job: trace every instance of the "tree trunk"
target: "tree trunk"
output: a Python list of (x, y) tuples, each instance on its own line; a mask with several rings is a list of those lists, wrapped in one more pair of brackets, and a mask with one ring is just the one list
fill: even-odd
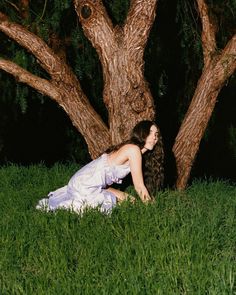
[(103, 77), (104, 83), (103, 98), (108, 110), (110, 131), (112, 144), (116, 144), (126, 139), (129, 135), (130, 131), (138, 121), (146, 119), (153, 120), (155, 116), (155, 111), (153, 99), (144, 77), (143, 60), (143, 54), (146, 42), (153, 22), (155, 18), (156, 0), (147, 0), (143, 2), (135, 0), (131, 2), (130, 10), (126, 21), (123, 27), (113, 27), (105, 10), (101, 1), (79, 0), (75, 2), (76, 11), (86, 35), (96, 49), (99, 55), (103, 70)]
[(204, 62), (204, 66), (202, 74), (199, 80), (192, 100), (176, 138), (173, 148), (173, 152), (176, 160), (177, 176), (176, 187), (180, 190), (185, 189), (188, 181), (193, 163), (199, 148), (200, 142), (204, 133), (215, 106), (216, 100), (219, 93), (227, 79), (232, 75), (236, 68), (236, 34), (230, 40), (220, 54), (216, 44), (216, 27), (210, 18), (207, 6), (205, 0), (197, 0), (197, 2), (199, 13), (202, 23), (202, 43)]
[(136, 123), (144, 119), (154, 119), (155, 113), (153, 99), (147, 84), (144, 78), (143, 59), (144, 48), (152, 25), (154, 20), (157, 0), (131, 0), (129, 12), (125, 24), (121, 26), (113, 27), (112, 23), (106, 12), (101, 0), (94, 1), (90, 0), (75, 0), (75, 9), (80, 19), (85, 33), (97, 51), (103, 68), (104, 87), (103, 98), (109, 114), (109, 129), (104, 123), (102, 119), (96, 112), (83, 92), (78, 80), (66, 63), (65, 59), (56, 54), (43, 40), (20, 25), (10, 22), (4, 14), (0, 13), (0, 30), (34, 55), (46, 72), (50, 74), (52, 80), (47, 80), (36, 76), (8, 60), (0, 59), (0, 68), (13, 75), (21, 82), (25, 83), (55, 100), (66, 112), (74, 125), (83, 136), (88, 145), (89, 152), (92, 158), (96, 157), (111, 145), (127, 139), (131, 130)]
[(202, 138), (208, 123), (213, 111), (220, 88), (214, 87), (214, 75), (212, 75), (212, 70), (210, 66), (209, 68), (205, 70), (201, 77), (199, 81), (189, 108), (176, 138), (173, 150), (176, 159), (177, 175), (176, 187), (181, 190), (185, 188), (190, 175), (191, 169), (196, 155), (199, 148), (200, 142)]
[(176, 185), (177, 189), (181, 190), (185, 189), (190, 175), (191, 169), (201, 141), (213, 111), (219, 93), (225, 82), (235, 70), (236, 66), (236, 34), (228, 44), (220, 57), (217, 57), (210, 62), (207, 67), (204, 68), (192, 100), (176, 138), (173, 150), (176, 159), (177, 175), (177, 180)]

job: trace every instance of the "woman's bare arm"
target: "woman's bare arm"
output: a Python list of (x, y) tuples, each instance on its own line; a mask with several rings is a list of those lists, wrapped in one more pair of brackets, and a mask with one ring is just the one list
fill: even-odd
[(118, 202), (122, 202), (128, 200), (129, 200), (133, 203), (135, 201), (135, 197), (133, 197), (133, 196), (129, 194), (114, 188), (110, 187), (106, 189), (108, 191), (113, 193), (116, 197)]
[(127, 150), (127, 155), (129, 162), (131, 173), (132, 179), (134, 186), (135, 189), (143, 202), (150, 201), (151, 201), (151, 198), (146, 187), (144, 183), (142, 169), (142, 155), (140, 149), (136, 146), (131, 144)]
[[(131, 174), (134, 187), (142, 201), (144, 202), (152, 200), (145, 186), (143, 178), (142, 167), (142, 154), (139, 147), (133, 144), (127, 144), (120, 148), (117, 152), (109, 154), (109, 163), (113, 165), (119, 165), (128, 162), (130, 166)], [(122, 196), (116, 194), (118, 199), (122, 199), (125, 198), (124, 195), (120, 195)], [(121, 192), (119, 192), (123, 194), (125, 193)]]

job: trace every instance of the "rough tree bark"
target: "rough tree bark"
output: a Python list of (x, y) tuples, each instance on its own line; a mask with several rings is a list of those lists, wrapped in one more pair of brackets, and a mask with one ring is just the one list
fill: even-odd
[(56, 101), (66, 112), (74, 125), (86, 140), (91, 157), (95, 158), (109, 146), (126, 139), (130, 131), (137, 122), (143, 119), (154, 119), (155, 115), (154, 104), (150, 91), (143, 75), (143, 54), (148, 35), (154, 20), (157, 0), (131, 0), (128, 16), (124, 25), (113, 27), (112, 23), (106, 12), (101, 0), (74, 0), (76, 11), (80, 19), (84, 32), (97, 51), (103, 68), (104, 87), (103, 98), (109, 114), (109, 129), (105, 124), (102, 119), (93, 108), (81, 88), (79, 81), (65, 61), (52, 50), (44, 41), (21, 25), (11, 22), (4, 14), (0, 13), (0, 30), (34, 55), (42, 67), (50, 76), (50, 80), (42, 79), (10, 61), (0, 58), (0, 69), (12, 74), (19, 82), (25, 83)]
[(202, 23), (202, 44), (204, 60), (204, 65), (202, 74), (199, 80), (192, 100), (176, 138), (173, 148), (173, 152), (176, 160), (177, 174), (177, 180), (176, 185), (177, 189), (181, 190), (185, 189), (189, 178), (192, 166), (202, 138), (212, 113), (219, 93), (228, 78), (232, 75), (236, 68), (236, 35), (234, 35), (223, 50), (219, 51), (216, 46), (216, 42), (215, 38), (216, 28), (209, 18), (208, 8), (204, 0), (197, 0), (198, 8)]
[(155, 17), (156, 4), (157, 0), (149, 0), (145, 1), (139, 0), (135, 0), (131, 1), (130, 8), (124, 27), (118, 26), (114, 28), (103, 6), (102, 1), (80, 0), (75, 0), (75, 7), (84, 31), (87, 37), (96, 49), (103, 67), (104, 93), (104, 101), (108, 110), (109, 116), (110, 133), (113, 143), (118, 143), (127, 138), (130, 129), (139, 121), (143, 119), (154, 119), (154, 106), (151, 94), (143, 75), (143, 53), (150, 29)]

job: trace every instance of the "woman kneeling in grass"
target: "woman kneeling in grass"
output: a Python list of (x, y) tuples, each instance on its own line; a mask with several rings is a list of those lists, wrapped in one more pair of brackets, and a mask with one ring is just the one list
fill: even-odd
[(128, 194), (119, 190), (109, 187), (114, 183), (121, 183), (122, 179), (131, 172), (132, 179), (135, 190), (143, 202), (147, 202), (152, 200), (151, 195), (162, 185), (163, 179), (163, 153), (161, 136), (158, 127), (154, 122), (145, 120), (140, 122), (133, 128), (130, 139), (120, 144), (110, 148), (98, 158), (94, 160), (76, 172), (69, 181), (67, 185), (54, 191), (49, 193), (47, 198), (40, 200), (36, 208), (49, 210), (64, 209), (69, 209), (79, 213), (86, 207), (99, 207), (102, 212), (110, 212), (116, 203), (127, 199)]

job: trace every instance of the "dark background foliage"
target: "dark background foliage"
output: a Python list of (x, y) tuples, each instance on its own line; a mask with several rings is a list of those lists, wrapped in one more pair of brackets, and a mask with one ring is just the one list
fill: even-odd
[[(174, 176), (174, 160), (171, 150), (174, 140), (192, 97), (202, 70), (201, 25), (194, 1), (184, 0), (159, 0), (156, 19), (151, 32), (145, 52), (145, 76), (149, 83), (155, 101), (157, 113), (157, 120), (162, 132), (166, 155), (165, 159), (167, 184), (173, 182)], [(43, 162), (48, 165), (58, 162), (73, 161), (83, 164), (90, 159), (84, 140), (73, 126), (64, 111), (54, 102), (26, 86), (18, 83), (9, 75), (0, 70), (0, 164), (11, 162), (27, 165), (33, 163)], [(0, 10), (6, 13), (12, 20), (22, 23), (41, 36), (56, 51), (65, 48), (67, 62), (71, 65), (81, 82), (82, 87), (96, 109), (107, 123), (107, 113), (102, 100), (103, 79), (101, 66), (95, 51), (84, 35), (74, 10), (71, 1), (54, 0), (50, 1), (30, 0), (30, 10), (28, 19), (22, 19), (17, 10), (7, 0), (0, 0)], [(235, 117), (236, 105), (235, 95), (236, 91), (236, 78), (234, 73), (220, 93), (216, 107), (202, 142), (192, 173), (194, 177), (206, 177), (229, 178), (236, 181), (236, 121)], [(211, 14), (218, 26), (217, 43), (219, 50), (224, 47), (236, 28), (236, 0), (208, 0), (208, 4), (211, 10)], [(38, 65), (34, 57), (1, 33), (0, 38), (0, 56), (11, 59), (30, 71), (47, 79), (47, 75)], [(114, 24), (123, 25), (129, 6), (129, 0), (104, 0), (103, 2)], [(60, 38), (61, 42), (57, 47), (53, 42), (53, 36)]]

